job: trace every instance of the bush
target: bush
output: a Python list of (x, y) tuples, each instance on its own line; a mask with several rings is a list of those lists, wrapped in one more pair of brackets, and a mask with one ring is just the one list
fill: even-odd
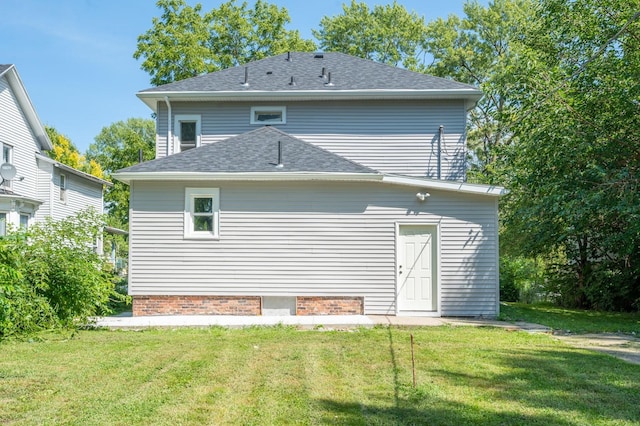
[(94, 250), (94, 243), (100, 232), (102, 217), (93, 211), (88, 210), (71, 217), (57, 221), (49, 220), (33, 225), (28, 231), (19, 230), (0, 240), (0, 337), (25, 334), (46, 328), (65, 327), (74, 327), (85, 324), (91, 316), (108, 311), (109, 297), (119, 297), (115, 292), (108, 264)]
[(543, 287), (543, 280), (544, 268), (542, 263), (535, 259), (527, 258), (518, 256), (514, 257), (504, 255), (500, 257), (500, 297), (501, 301), (531, 303), (545, 299), (545, 291)]

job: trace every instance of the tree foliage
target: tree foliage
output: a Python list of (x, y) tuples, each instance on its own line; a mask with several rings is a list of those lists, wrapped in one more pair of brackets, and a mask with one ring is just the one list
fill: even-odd
[(200, 2), (192, 7), (186, 4), (185, 0), (159, 0), (156, 5), (163, 11), (160, 18), (153, 18), (151, 28), (138, 37), (137, 49), (133, 55), (135, 59), (143, 59), (141, 68), (151, 75), (151, 84), (160, 85), (241, 64), (288, 51), (313, 51), (316, 45), (311, 41), (302, 39), (298, 31), (288, 30), (284, 27), (291, 21), (286, 8), (279, 8), (262, 0), (257, 0), (251, 9), (245, 1), (239, 5), (233, 0), (221, 4), (219, 8), (204, 13)]
[(522, 31), (533, 16), (534, 4), (533, 0), (494, 0), (484, 7), (476, 1), (466, 2), (463, 7), (466, 16), (462, 18), (452, 15), (445, 19), (439, 18), (427, 25), (424, 47), (433, 57), (433, 62), (424, 68), (425, 73), (448, 78), (475, 86), (483, 90), (484, 96), (470, 112), (467, 141), (471, 155), (468, 180), (485, 183), (497, 183), (501, 147), (510, 140), (511, 135), (507, 126), (513, 112), (510, 94), (504, 91), (504, 85), (509, 76), (504, 71), (514, 59), (511, 45), (521, 37)]
[(46, 126), (45, 129), (53, 145), (53, 150), (48, 151), (48, 156), (53, 159), (61, 163), (90, 174), (99, 178), (103, 178), (104, 176), (102, 168), (100, 164), (93, 160), (89, 160), (79, 152), (77, 148), (68, 137), (60, 133), (53, 127)]
[(48, 220), (33, 225), (29, 228), (10, 232), (8, 236), (0, 238), (0, 338), (23, 335), (45, 329), (67, 328), (85, 324), (91, 316), (106, 312), (109, 297), (119, 297), (115, 292), (108, 268), (101, 256), (94, 251), (94, 244), (101, 230), (102, 216), (88, 209), (76, 215), (59, 221)]
[(370, 9), (366, 3), (353, 0), (349, 5), (343, 3), (343, 14), (332, 17), (323, 17), (320, 23), (320, 29), (312, 31), (313, 35), (319, 40), (321, 48), (327, 51), (336, 51), (396, 66), (401, 65), (408, 69), (416, 70), (423, 61), (421, 46), (425, 33), (425, 27), (424, 18), (413, 12), (408, 12), (404, 6), (400, 5), (395, 1), (391, 4), (385, 5), (377, 5)]
[(512, 246), (527, 255), (543, 255), (551, 264), (553, 290), (566, 305), (604, 309), (640, 309), (640, 117), (640, 52), (637, 48), (640, 38), (640, 14), (632, 2), (624, 0), (546, 0), (517, 46), (518, 58), (510, 64), (511, 81), (505, 87), (519, 107), (519, 115), (511, 124), (511, 129), (517, 136), (517, 142), (511, 146), (507, 182), (512, 191), (507, 201), (505, 221)]
[[(103, 128), (99, 135), (95, 137), (95, 142), (89, 146), (87, 157), (103, 166), (106, 178), (110, 179), (112, 173), (119, 169), (139, 163), (139, 151), (142, 150), (143, 161), (155, 158), (155, 123), (152, 119), (130, 118), (125, 121), (120, 121)], [(129, 186), (123, 183), (115, 180), (113, 187), (107, 189), (105, 195), (105, 202), (109, 224), (116, 227), (127, 227), (129, 207)]]

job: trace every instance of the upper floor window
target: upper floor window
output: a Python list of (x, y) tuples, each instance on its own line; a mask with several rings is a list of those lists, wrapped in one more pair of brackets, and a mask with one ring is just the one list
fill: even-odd
[(201, 115), (175, 115), (175, 138), (176, 136), (175, 153), (180, 152), (200, 146), (201, 126)]
[(68, 199), (66, 198), (67, 188), (67, 179), (65, 174), (60, 174), (59, 179), (59, 200), (64, 203)]
[(250, 124), (263, 124), (267, 125), (272, 124), (286, 124), (286, 107), (282, 106), (262, 106), (258, 107), (252, 107), (251, 109)]
[(219, 198), (220, 190), (217, 188), (186, 188), (185, 193), (185, 203), (184, 234), (185, 238), (206, 238), (213, 239), (219, 237)]

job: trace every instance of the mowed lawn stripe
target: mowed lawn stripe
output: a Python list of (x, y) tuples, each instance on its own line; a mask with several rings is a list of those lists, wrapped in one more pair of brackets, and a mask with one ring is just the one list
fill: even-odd
[[(440, 425), (454, 424), (637, 425), (640, 417), (640, 368), (607, 355), (570, 347), (552, 337), (498, 329), (465, 327), (381, 328), (340, 331), (302, 331), (286, 327), (231, 330), (219, 328), (140, 331), (136, 332), (84, 331), (69, 339), (1, 343), (0, 348), (0, 423), (12, 424), (133, 425), (318, 424), (381, 425), (421, 424)], [(410, 334), (414, 334), (417, 386), (412, 385)]]

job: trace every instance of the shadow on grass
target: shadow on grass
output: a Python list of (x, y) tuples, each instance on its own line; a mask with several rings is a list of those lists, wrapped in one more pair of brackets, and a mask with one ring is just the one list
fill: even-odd
[(418, 373), (421, 378), (416, 389), (399, 378), (409, 376), (399, 365), (394, 345), (394, 336), (390, 327), (388, 333), (391, 374), (394, 389), (369, 390), (359, 403), (324, 399), (315, 400), (324, 413), (321, 421), (328, 424), (371, 425), (461, 425), (472, 424), (495, 425), (516, 425), (635, 424), (640, 417), (640, 406), (637, 399), (640, 394), (640, 371), (637, 367), (600, 354), (568, 347), (507, 350), (503, 349), (479, 348), (474, 368), (457, 365), (450, 369), (422, 367)]

